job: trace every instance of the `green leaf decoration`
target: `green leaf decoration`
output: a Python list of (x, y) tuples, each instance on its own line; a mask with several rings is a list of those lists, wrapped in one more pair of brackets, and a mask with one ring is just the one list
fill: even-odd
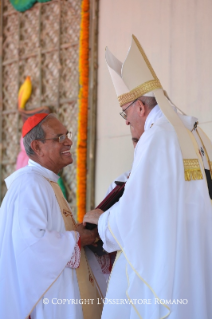
[(52, 0), (10, 0), (10, 2), (17, 11), (22, 12), (23, 12), (29, 9), (37, 2), (38, 2), (42, 3), (47, 2)]

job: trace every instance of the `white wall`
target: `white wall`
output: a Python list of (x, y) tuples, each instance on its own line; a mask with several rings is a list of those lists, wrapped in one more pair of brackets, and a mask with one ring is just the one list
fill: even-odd
[[(163, 87), (168, 93), (173, 102), (186, 113), (198, 117), (200, 123), (203, 122), (212, 121), (212, 97), (211, 93), (212, 79), (212, 0), (206, 0), (100, 0), (99, 23), (99, 53), (98, 89), (97, 130), (96, 186), (96, 205), (102, 200), (108, 186), (112, 180), (126, 170), (130, 169), (133, 158), (133, 148), (131, 144), (129, 128), (119, 114), (120, 110), (113, 86), (103, 57), (106, 45), (119, 60), (124, 61), (131, 42), (131, 33), (136, 35), (148, 57)], [(202, 127), (212, 140), (212, 123), (202, 124)]]

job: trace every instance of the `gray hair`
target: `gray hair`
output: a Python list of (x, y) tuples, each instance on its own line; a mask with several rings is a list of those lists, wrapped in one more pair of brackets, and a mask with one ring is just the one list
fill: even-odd
[[(37, 125), (29, 132), (27, 133), (23, 139), (23, 142), (26, 153), (29, 157), (33, 155), (35, 155), (35, 153), (31, 147), (31, 142), (35, 140), (39, 140), (45, 139), (45, 133), (42, 127), (42, 123), (43, 124), (48, 120), (51, 118), (57, 118), (55, 114), (52, 113), (48, 115)], [(44, 143), (45, 143), (45, 141), (41, 141)]]
[(142, 96), (137, 99), (140, 100), (143, 104), (147, 106), (149, 110), (151, 110), (157, 105), (157, 101), (156, 101), (155, 97)]

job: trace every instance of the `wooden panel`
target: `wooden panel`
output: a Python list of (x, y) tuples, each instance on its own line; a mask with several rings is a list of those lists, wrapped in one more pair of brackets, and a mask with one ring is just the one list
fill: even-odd
[[(26, 105), (26, 109), (33, 109), (42, 106), (49, 106), (59, 117), (69, 129), (71, 128), (74, 134), (74, 139), (72, 148), (73, 156), (75, 159), (76, 147), (76, 141), (78, 110), (77, 100), (78, 96), (78, 52), (80, 23), (81, 1), (77, 0), (55, 0), (45, 3), (37, 3), (29, 10), (23, 13), (18, 13), (11, 5), (8, 0), (3, 0), (3, 10), (1, 17), (3, 25), (1, 29), (1, 33), (3, 40), (1, 51), (0, 69), (2, 67), (0, 87), (0, 99), (3, 103), (1, 105), (2, 110), (0, 116), (0, 143), (2, 150), (0, 147), (0, 155), (2, 159), (0, 164), (1, 194), (1, 199), (5, 194), (6, 188), (3, 180), (14, 171), (16, 160), (19, 150), (19, 142), (21, 134), (22, 121), (17, 110), (17, 100), (19, 88), (27, 76), (31, 77), (33, 89), (32, 94)], [(76, 181), (76, 160), (74, 163), (63, 171), (63, 175), (68, 191), (68, 200), (71, 204), (74, 213), (75, 213)], [(3, 133), (2, 134), (3, 143), (1, 144), (1, 128)]]

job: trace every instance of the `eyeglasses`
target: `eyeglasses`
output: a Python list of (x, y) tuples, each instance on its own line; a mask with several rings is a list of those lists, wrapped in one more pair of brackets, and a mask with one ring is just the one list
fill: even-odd
[(43, 141), (48, 140), (54, 140), (60, 142), (58, 143), (63, 143), (67, 137), (70, 141), (72, 137), (72, 132), (68, 132), (65, 134), (61, 135), (58, 137), (56, 137), (48, 139), (38, 139)]
[(124, 112), (139, 99), (138, 98), (135, 100), (124, 109), (120, 114), (126, 121), (127, 119), (127, 114)]

